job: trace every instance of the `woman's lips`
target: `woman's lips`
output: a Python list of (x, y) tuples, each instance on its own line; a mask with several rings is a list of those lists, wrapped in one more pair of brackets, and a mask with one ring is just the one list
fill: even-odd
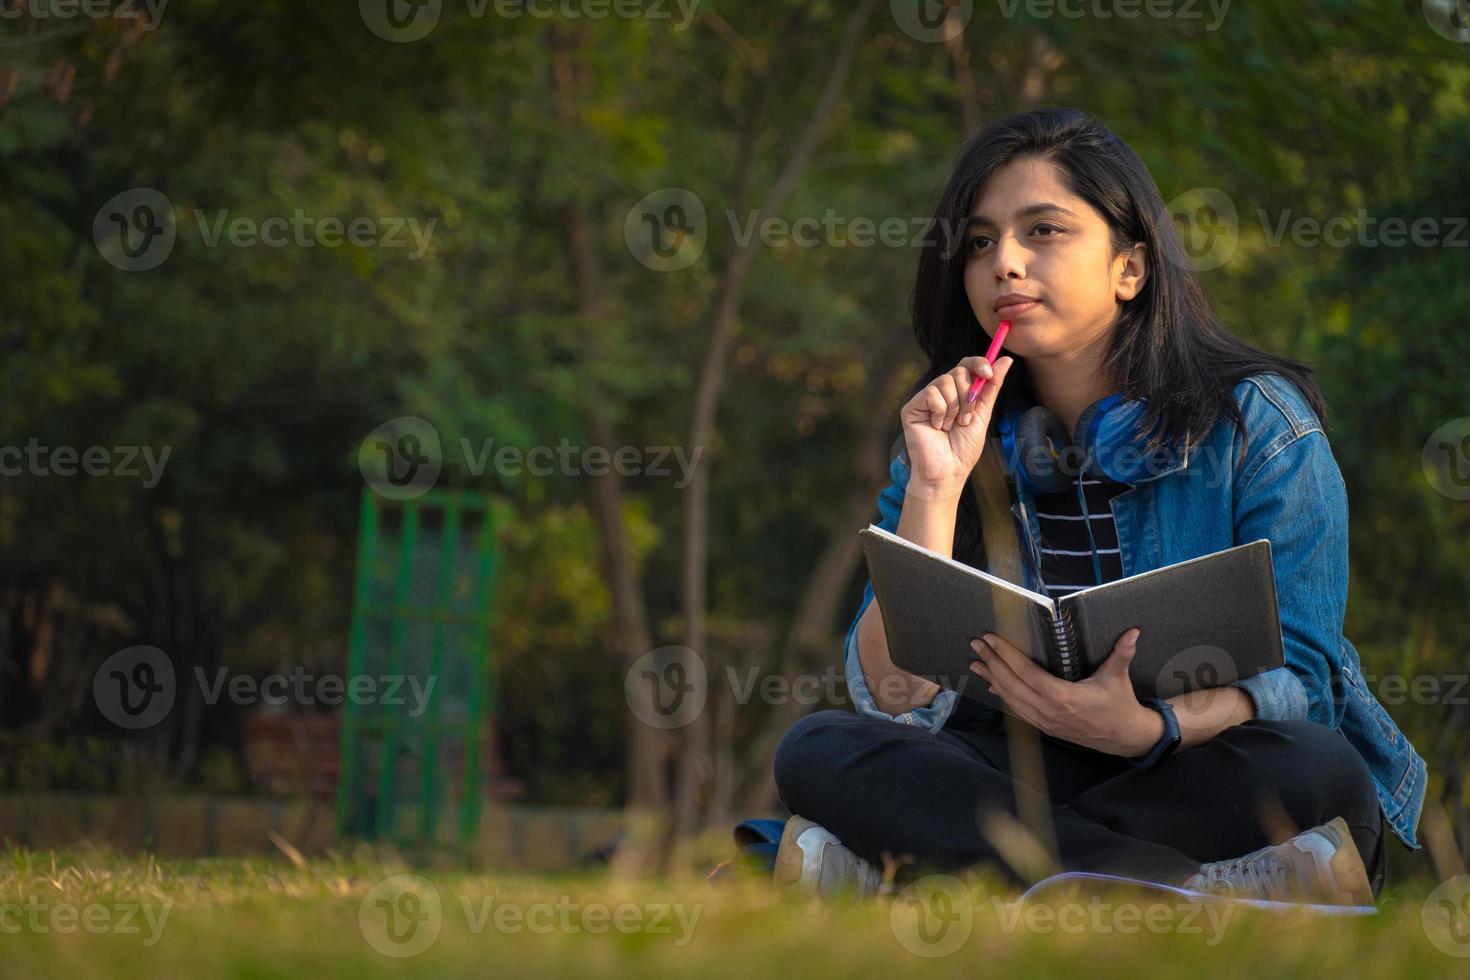
[(1011, 319), (1025, 314), (1041, 306), (1039, 299), (1003, 305), (995, 313), (1001, 319)]

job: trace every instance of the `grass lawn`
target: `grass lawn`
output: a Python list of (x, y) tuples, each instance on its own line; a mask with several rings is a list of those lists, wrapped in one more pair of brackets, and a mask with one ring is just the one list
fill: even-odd
[(0, 977), (334, 977), (463, 975), (529, 977), (810, 977), (895, 976), (1148, 978), (1191, 977), (1214, 972), (1242, 977), (1413, 977), (1470, 974), (1467, 904), (1442, 905), (1443, 889), (1430, 901), (1432, 915), (1459, 915), (1445, 928), (1424, 925), (1425, 888), (1386, 893), (1376, 917), (1352, 918), (1284, 915), (1229, 906), (1175, 906), (1121, 894), (1072, 896), (1022, 908), (987, 879), (931, 877), (893, 898), (837, 907), (773, 896), (761, 881), (744, 878), (716, 888), (702, 879), (619, 882), (604, 873), (550, 876), (410, 870), (362, 858), (304, 862), (256, 860), (164, 861), (89, 851), (52, 852), (11, 849), (0, 853)]

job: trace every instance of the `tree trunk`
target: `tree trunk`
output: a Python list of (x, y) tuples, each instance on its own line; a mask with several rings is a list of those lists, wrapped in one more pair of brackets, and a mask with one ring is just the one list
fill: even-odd
[[(709, 651), (706, 626), (708, 519), (710, 479), (710, 444), (728, 351), (737, 331), (740, 299), (758, 239), (753, 237), (744, 246), (737, 245), (727, 259), (711, 315), (705, 354), (696, 381), (687, 445), (695, 464), (683, 499), (683, 530), (681, 556), (681, 601), (684, 617), (683, 645), (703, 656)], [(848, 17), (824, 81), (823, 90), (792, 153), (756, 213), (756, 223), (779, 210), (804, 175), (817, 144), (835, 108), (865, 25), (877, 0), (859, 0)], [(674, 835), (680, 841), (702, 829), (705, 823), (702, 803), (707, 794), (712, 755), (710, 717), (702, 711), (684, 729), (674, 797)]]
[[(628, 830), (614, 858), (614, 870), (627, 875), (659, 871), (663, 860), (659, 843), (665, 835), (667, 792), (664, 771), (669, 750), (669, 738), (642, 720), (652, 716), (652, 692), (637, 684), (627, 688), (629, 696), (637, 701), (625, 716), (625, 761), (628, 787), (625, 820)], [(590, 513), (597, 531), (601, 564), (612, 598), (610, 648), (626, 673), (653, 645), (642, 584), (633, 565), (622, 523), (624, 503), (622, 477), (613, 467), (589, 478)], [(598, 337), (597, 326), (605, 311), (600, 262), (589, 217), (581, 201), (573, 200), (564, 205), (563, 216), (568, 233), (567, 257), (578, 298), (578, 312), (591, 327), (585, 336)], [(548, 33), (551, 58), (551, 87), (556, 118), (565, 126), (576, 125), (576, 83), (569, 42), (554, 26)], [(618, 446), (616, 432), (597, 406), (601, 399), (592, 397), (586, 417), (591, 443), (615, 453)]]
[[(863, 395), (866, 411), (851, 443), (852, 477), (847, 495), (829, 531), (827, 541), (805, 584), (775, 665), (791, 681), (796, 675), (835, 663), (841, 668), (843, 652), (832, 647), (832, 627), (838, 616), (838, 605), (861, 559), (857, 531), (871, 521), (875, 511), (874, 501), (887, 482), (887, 434), (893, 419), (891, 395), (912, 365), (905, 355), (911, 344), (909, 331), (895, 329), (873, 364), (872, 378)], [(776, 788), (770, 772), (775, 750), (784, 732), (806, 713), (807, 707), (790, 697), (773, 708), (746, 754), (737, 800), (752, 813), (766, 813), (775, 808)]]

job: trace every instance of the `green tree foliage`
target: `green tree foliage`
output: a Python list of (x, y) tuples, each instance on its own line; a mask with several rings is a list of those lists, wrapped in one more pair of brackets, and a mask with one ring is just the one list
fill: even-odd
[[(828, 0), (774, 4), (704, 3), (687, 30), (657, 19), (500, 17), (451, 3), (426, 39), (394, 45), (367, 30), (354, 3), (173, 4), (150, 32), (106, 20), (70, 26), (10, 19), (0, 53), (0, 445), (169, 447), (162, 481), (25, 475), (0, 479), (0, 590), (7, 605), (1, 723), (17, 737), (80, 738), (101, 730), (74, 689), (112, 649), (151, 642), (192, 666), (342, 668), (354, 562), (359, 441), (380, 422), (404, 414), (431, 419), (446, 446), (444, 484), (502, 492), (517, 505), (500, 626), (501, 734), (511, 769), (539, 800), (620, 800), (621, 668), (606, 654), (609, 602), (584, 478), (476, 471), (458, 446), (588, 444), (587, 420), (597, 412), (632, 447), (680, 444), (721, 267), (803, 131), (849, 6)], [(1311, 245), (1273, 235), (1282, 220), (1356, 215), (1452, 218), (1470, 213), (1467, 49), (1431, 31), (1416, 4), (1313, 2), (1230, 6), (1222, 19), (1039, 16), (1038, 5), (979, 5), (958, 46), (915, 41), (880, 3), (810, 165), (775, 219), (815, 219), (818, 244), (763, 244), (746, 283), (712, 445), (710, 616), (716, 641), (760, 662), (787, 622), (854, 476), (854, 438), (876, 397), (891, 405), (920, 362), (904, 338), (918, 233), (967, 125), (1044, 103), (1094, 110), (1144, 157), (1167, 200), (1195, 188), (1218, 188), (1238, 209), (1236, 254), (1205, 278), (1228, 323), (1253, 342), (1314, 361), (1330, 401), (1330, 430), (1352, 500), (1353, 585), (1348, 630), (1377, 674), (1463, 669), (1456, 615), (1469, 585), (1465, 504), (1434, 491), (1419, 462), (1430, 432), (1464, 413), (1468, 248)], [(659, 643), (677, 637), (679, 494), (674, 478), (627, 479), (626, 524)], [(404, 217), (433, 227), (425, 248), (210, 245), (216, 226), (300, 214), (311, 218)], [(667, 186), (693, 191), (709, 216), (706, 251), (689, 269), (661, 274), (635, 261), (622, 238), (630, 207)], [(93, 246), (93, 218), (111, 196), (143, 186), (171, 202), (178, 242), (157, 269), (124, 273)], [(1463, 707), (1407, 703), (1391, 709), (1430, 750), (1437, 786), (1463, 811)], [(185, 710), (150, 749), (188, 781), (210, 748), (234, 744), (237, 717)], [(23, 673), (35, 636), (22, 611), (60, 585), (68, 625), (39, 689)], [(573, 205), (589, 217), (602, 313), (589, 320), (570, 260)], [(903, 229), (890, 244), (855, 245), (855, 218)], [(857, 567), (831, 636), (832, 663), (862, 580)], [(741, 745), (763, 720), (758, 706), (735, 716)]]

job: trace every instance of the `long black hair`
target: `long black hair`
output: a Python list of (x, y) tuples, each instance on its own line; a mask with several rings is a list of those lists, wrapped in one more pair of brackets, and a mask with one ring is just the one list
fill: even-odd
[[(973, 206), (992, 175), (1017, 159), (1036, 158), (1053, 163), (1069, 191), (1088, 202), (1107, 222), (1115, 255), (1142, 241), (1147, 247), (1148, 274), (1139, 293), (1123, 305), (1101, 366), (1125, 397), (1147, 402), (1141, 431), (1157, 430), (1145, 450), (1175, 444), (1193, 450), (1225, 415), (1244, 433), (1244, 420), (1231, 392), (1243, 378), (1262, 373), (1278, 373), (1296, 385), (1327, 428), (1326, 405), (1308, 364), (1251, 347), (1232, 334), (1215, 313), (1150, 173), (1133, 150), (1089, 113), (1069, 108), (1050, 108), (1017, 114), (992, 124), (963, 145), (935, 209), (919, 259), (911, 305), (914, 335), (929, 363), (900, 405), (964, 358), (984, 351), (989, 343), (964, 290), (964, 230)], [(1004, 414), (1039, 403), (1023, 358), (1017, 356), (990, 423), (991, 436)], [(977, 506), (969, 493), (963, 495), (956, 531), (956, 559), (983, 558)]]

